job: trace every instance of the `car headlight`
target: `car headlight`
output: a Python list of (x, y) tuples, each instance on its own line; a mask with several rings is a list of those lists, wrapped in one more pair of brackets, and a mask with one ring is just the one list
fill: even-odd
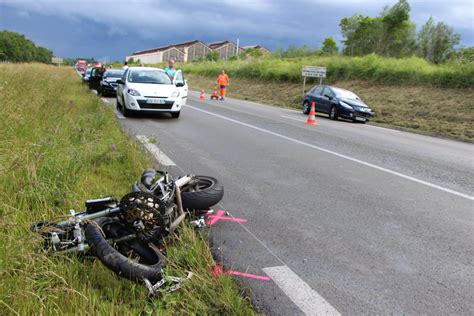
[(137, 91), (133, 89), (128, 89), (128, 93), (133, 96), (140, 96), (140, 93)]
[(102, 84), (105, 85), (109, 86), (110, 84), (110, 83), (106, 81), (102, 81)]
[(353, 107), (346, 103), (342, 101), (341, 100), (340, 105), (346, 109), (351, 110), (353, 110)]
[(180, 94), (178, 90), (174, 90), (171, 95), (171, 97), (178, 97)]

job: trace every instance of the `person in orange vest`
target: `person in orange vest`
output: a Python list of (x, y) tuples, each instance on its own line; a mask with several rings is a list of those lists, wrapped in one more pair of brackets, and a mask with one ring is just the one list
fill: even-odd
[(217, 82), (220, 88), (220, 96), (221, 94), (220, 100), (224, 100), (226, 92), (226, 89), (229, 84), (229, 78), (224, 69), (223, 69), (217, 79)]

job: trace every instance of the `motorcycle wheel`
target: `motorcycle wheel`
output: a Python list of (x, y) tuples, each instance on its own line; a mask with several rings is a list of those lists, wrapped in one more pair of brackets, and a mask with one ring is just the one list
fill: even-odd
[[(147, 244), (135, 240), (127, 243), (125, 248), (134, 252), (140, 259), (138, 262), (126, 256), (112, 246), (106, 239), (100, 226), (105, 226), (106, 222), (101, 223), (99, 220), (98, 225), (94, 224), (88, 224), (85, 229), (85, 234), (86, 240), (90, 247), (93, 254), (107, 267), (120, 276), (135, 281), (142, 281), (146, 278), (153, 283), (159, 281), (162, 277), (162, 269), (165, 264), (165, 258), (159, 251), (154, 249)], [(121, 250), (124, 251), (123, 245)], [(107, 230), (104, 232), (107, 234)]]
[(183, 208), (192, 211), (207, 210), (212, 206), (217, 204), (223, 197), (224, 193), (224, 189), (222, 185), (218, 181), (218, 180), (212, 177), (199, 175), (195, 177), (198, 179), (197, 184), (192, 187), (185, 188), (185, 189), (181, 194)]

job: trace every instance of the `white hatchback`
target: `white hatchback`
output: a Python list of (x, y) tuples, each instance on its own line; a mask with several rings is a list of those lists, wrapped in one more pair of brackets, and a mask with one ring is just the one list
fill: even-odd
[(181, 70), (176, 71), (175, 77), (172, 81), (162, 69), (149, 67), (129, 67), (124, 73), (121, 79), (117, 81), (118, 85), (117, 90), (117, 107), (123, 112), (124, 116), (128, 116), (132, 112), (144, 111), (151, 112), (164, 112), (169, 113), (175, 118), (179, 117), (181, 109), (186, 103), (188, 91), (188, 87)]

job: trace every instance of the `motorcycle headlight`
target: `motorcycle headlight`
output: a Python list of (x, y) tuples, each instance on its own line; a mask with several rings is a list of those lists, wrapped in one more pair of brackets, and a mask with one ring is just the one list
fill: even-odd
[(353, 107), (346, 103), (342, 101), (341, 100), (340, 105), (346, 109), (353, 110)]
[(140, 93), (137, 91), (133, 89), (128, 89), (128, 93), (133, 96), (140, 96)]
[(180, 94), (178, 90), (174, 90), (171, 95), (171, 97), (178, 97)]

